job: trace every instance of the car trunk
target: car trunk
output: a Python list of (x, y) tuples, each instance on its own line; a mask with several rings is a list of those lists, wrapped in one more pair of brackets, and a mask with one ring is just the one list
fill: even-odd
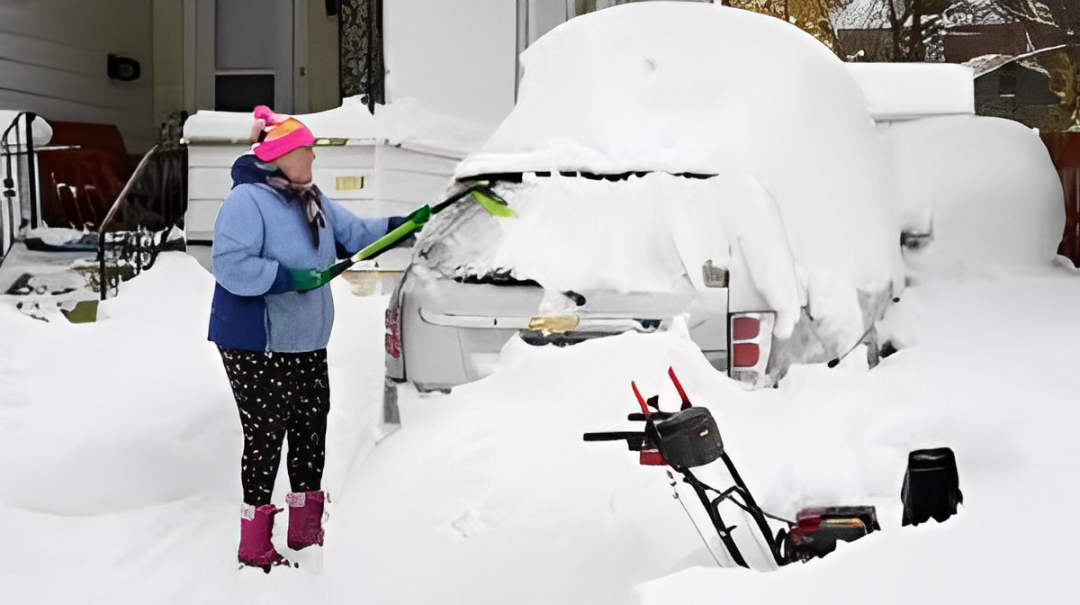
[[(503, 346), (517, 333), (529, 344), (573, 345), (584, 340), (628, 332), (646, 333), (670, 327), (676, 316), (689, 312), (688, 321), (692, 336), (720, 369), (726, 369), (727, 327), (727, 288), (716, 288), (703, 293), (690, 287), (652, 292), (620, 292), (604, 290), (545, 294), (544, 288), (534, 282), (493, 279), (448, 280), (444, 278), (428, 279), (408, 275), (390, 311), (400, 331), (401, 357), (388, 356), (388, 376), (397, 380), (411, 379), (422, 388), (442, 388), (479, 379), (489, 374)], [(442, 361), (459, 357), (445, 354), (445, 347), (457, 348), (462, 365)], [(411, 349), (408, 343), (422, 341), (429, 344)]]

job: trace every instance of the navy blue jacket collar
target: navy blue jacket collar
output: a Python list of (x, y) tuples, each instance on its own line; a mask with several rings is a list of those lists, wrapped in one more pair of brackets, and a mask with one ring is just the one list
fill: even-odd
[(254, 154), (246, 154), (239, 157), (232, 166), (231, 175), (233, 182), (232, 188), (242, 184), (265, 184), (268, 177), (275, 176), (285, 178), (284, 173), (275, 165), (262, 162)]

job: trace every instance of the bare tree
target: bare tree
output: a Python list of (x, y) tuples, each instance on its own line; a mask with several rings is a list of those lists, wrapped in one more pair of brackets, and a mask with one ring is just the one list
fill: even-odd
[(795, 25), (812, 35), (836, 53), (840, 53), (835, 32), (831, 24), (830, 11), (841, 8), (851, 3), (854, 0), (719, 0), (715, 3), (776, 17)]
[(994, 0), (993, 6), (999, 14), (1021, 21), (1031, 22), (1056, 27), (1072, 34), (1080, 33), (1080, 5), (1074, 0)]
[(928, 42), (942, 30), (942, 15), (952, 0), (883, 0), (887, 5), (887, 17), (893, 40), (893, 56), (895, 61), (925, 61), (927, 57)]

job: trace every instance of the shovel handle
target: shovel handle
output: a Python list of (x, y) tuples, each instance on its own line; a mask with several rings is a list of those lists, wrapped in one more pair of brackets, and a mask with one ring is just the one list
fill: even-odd
[[(414, 220), (408, 220), (348, 258), (332, 266), (330, 270), (333, 277), (339, 275), (356, 263), (375, 256), (389, 248), (405, 237), (420, 229), (421, 225), (416, 224)], [(478, 190), (488, 186), (488, 181), (476, 181), (431, 208), (431, 215), (436, 214)]]
[(360, 250), (349, 259), (350, 264), (355, 263), (373, 256), (383, 251), (413, 232), (417, 230), (418, 226), (411, 220), (403, 223), (399, 226)]

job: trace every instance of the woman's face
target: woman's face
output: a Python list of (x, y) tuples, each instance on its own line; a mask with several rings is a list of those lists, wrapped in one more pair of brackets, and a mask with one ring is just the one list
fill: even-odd
[(315, 153), (312, 146), (305, 146), (293, 150), (275, 159), (273, 163), (279, 167), (285, 175), (292, 183), (299, 184), (306, 184), (312, 182), (312, 165), (315, 158)]

